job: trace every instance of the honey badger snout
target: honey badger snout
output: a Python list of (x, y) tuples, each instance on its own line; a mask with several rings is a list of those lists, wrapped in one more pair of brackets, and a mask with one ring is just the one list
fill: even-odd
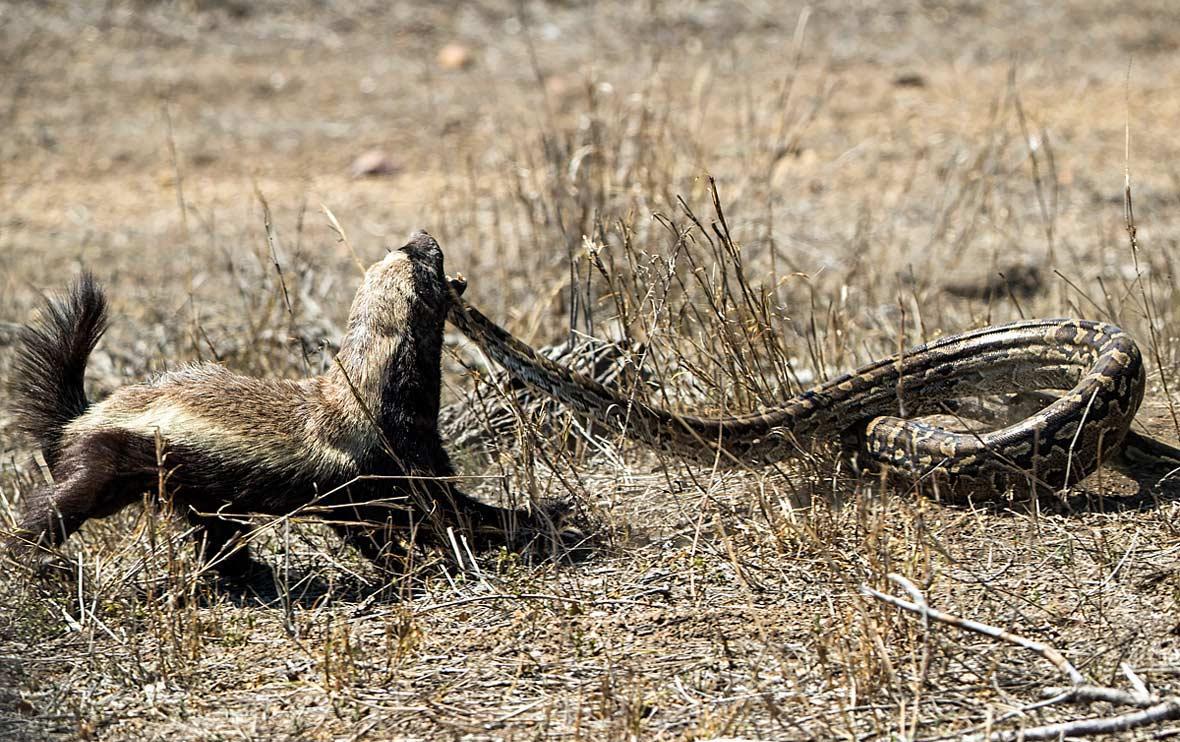
[(435, 239), (422, 229), (413, 233), (408, 242), (400, 247), (398, 251), (404, 253), (414, 260), (421, 261), (441, 262), (442, 256), (441, 248)]

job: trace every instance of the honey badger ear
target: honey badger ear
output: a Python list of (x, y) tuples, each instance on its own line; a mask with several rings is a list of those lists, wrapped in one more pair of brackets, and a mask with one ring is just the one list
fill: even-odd
[(420, 230), (413, 233), (408, 242), (398, 249), (416, 260), (437, 260), (441, 265), (442, 253), (440, 246), (427, 232)]

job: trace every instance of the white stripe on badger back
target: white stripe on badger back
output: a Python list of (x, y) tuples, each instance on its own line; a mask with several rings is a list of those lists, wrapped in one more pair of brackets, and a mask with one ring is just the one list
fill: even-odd
[[(90, 432), (114, 429), (152, 439), (159, 433), (166, 447), (184, 446), (221, 461), (265, 467), (284, 472), (349, 471), (356, 468), (359, 460), (376, 441), (368, 419), (341, 411), (330, 419), (319, 384), (313, 379), (300, 381), (266, 380), (238, 375), (216, 364), (199, 364), (171, 371), (145, 383), (122, 388), (67, 425), (63, 433), (66, 444)], [(234, 410), (248, 401), (258, 405), (248, 410)], [(236, 393), (243, 388), (250, 392), (246, 396)]]

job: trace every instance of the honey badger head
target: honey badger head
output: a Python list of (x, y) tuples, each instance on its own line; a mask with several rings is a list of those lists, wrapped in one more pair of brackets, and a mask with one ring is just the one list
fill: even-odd
[(394, 250), (368, 269), (350, 311), (347, 333), (341, 344), (339, 356), (341, 370), (350, 376), (345, 386), (361, 389), (377, 417), (386, 423), (386, 433), (400, 436), (411, 430), (436, 430), (440, 391), (440, 368), (444, 325), (450, 300), (444, 269), (444, 258), (438, 243), (427, 233), (418, 231), (403, 246)]
[(389, 252), (386, 257), (369, 268), (350, 312), (349, 329), (363, 328), (378, 335), (397, 336), (406, 328), (410, 320), (431, 317), (440, 328), (445, 317), (448, 296), (443, 272), (444, 258), (438, 243), (426, 232), (420, 231), (413, 234), (405, 245)]

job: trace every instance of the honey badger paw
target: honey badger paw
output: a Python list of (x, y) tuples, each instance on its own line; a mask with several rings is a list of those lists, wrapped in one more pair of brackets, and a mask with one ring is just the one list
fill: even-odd
[(534, 506), (534, 524), (531, 535), (531, 549), (536, 553), (546, 558), (571, 562), (581, 561), (590, 555), (595, 546), (593, 532), (588, 520), (568, 502), (556, 500), (545, 500)]
[(26, 570), (29, 576), (35, 579), (44, 581), (61, 580), (68, 582), (73, 580), (75, 565), (65, 554), (49, 545), (44, 538), (36, 539), (30, 538), (25, 534), (15, 534), (0, 544), (0, 556), (4, 556), (4, 561), (10, 562), (22, 570)]

